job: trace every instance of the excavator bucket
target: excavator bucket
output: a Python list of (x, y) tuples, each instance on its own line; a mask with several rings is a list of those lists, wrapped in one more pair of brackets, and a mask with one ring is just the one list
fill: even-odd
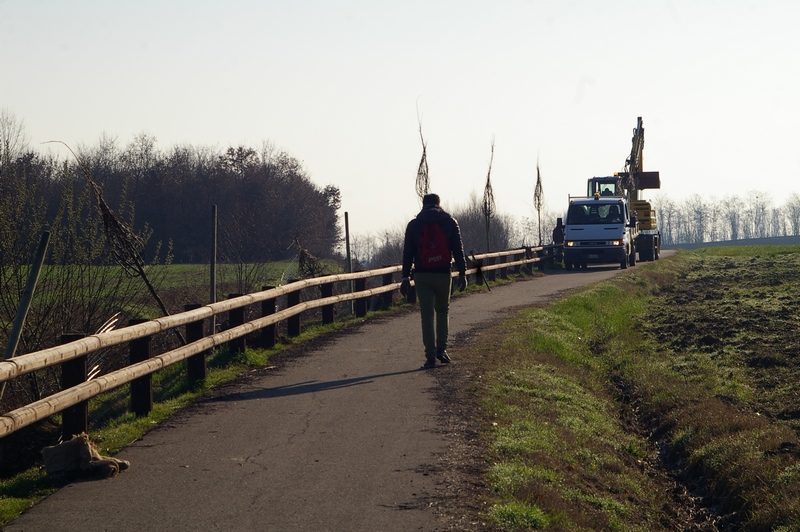
[(636, 187), (638, 190), (651, 189), (660, 189), (660, 177), (658, 171), (651, 171), (649, 172), (639, 172), (634, 174), (634, 178), (636, 183)]

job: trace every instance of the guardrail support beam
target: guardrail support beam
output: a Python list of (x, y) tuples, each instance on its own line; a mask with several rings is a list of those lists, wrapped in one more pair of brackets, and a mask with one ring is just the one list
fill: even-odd
[[(133, 380), (130, 384), (131, 400), (131, 411), (138, 416), (146, 416), (152, 411), (153, 403), (152, 375), (149, 374)], [(130, 351), (130, 363), (133, 364), (147, 360), (151, 357), (151, 336), (147, 336), (131, 340), (129, 345)], [(146, 322), (146, 319), (133, 319), (129, 321), (130, 325)]]
[[(367, 315), (368, 298), (361, 297), (355, 300), (354, 303), (354, 308), (356, 317), (363, 317)], [(362, 278), (354, 280), (355, 292), (360, 292), (366, 290), (366, 279)]]
[[(322, 307), (321, 311), (322, 313), (322, 323), (326, 325), (334, 323), (334, 304), (330, 304)], [(320, 286), (321, 296), (322, 298), (333, 297), (333, 283), (327, 283)]]
[[(487, 270), (485, 275), (488, 280), (492, 282), (496, 281), (496, 269)], [(484, 266), (491, 266), (495, 264), (494, 258), (486, 257), (484, 260)]]
[[(261, 342), (263, 348), (273, 348), (276, 343), (276, 328), (275, 323), (262, 328)], [(276, 312), (277, 304), (276, 298), (271, 298), (263, 301), (262, 304), (262, 317), (271, 315)], [(274, 286), (264, 286), (261, 290), (268, 290), (274, 288)]]
[[(63, 441), (67, 441), (75, 435), (88, 431), (88, 399), (65, 409), (62, 413), (62, 427)], [(82, 356), (67, 361), (62, 364), (61, 386), (63, 390), (85, 382), (87, 378), (87, 356)], [(60, 344), (65, 344), (83, 338), (87, 335), (83, 333), (61, 334)]]
[[(287, 333), (289, 337), (295, 337), (300, 335), (301, 331), (301, 319), (300, 314), (298, 314), (287, 318)], [(297, 306), (301, 301), (301, 295), (300, 290), (296, 290), (287, 294), (287, 307)]]
[[(517, 261), (524, 259), (524, 253), (521, 253), (513, 255), (512, 260), (516, 262)], [(518, 276), (521, 272), (521, 265), (517, 265), (513, 267), (513, 274)]]
[[(229, 311), (229, 328), (233, 328), (245, 324), (245, 313), (246, 307), (238, 307), (240, 308), (233, 309)], [(240, 354), (244, 352), (246, 347), (245, 337), (242, 336), (234, 339), (229, 342), (229, 347), (232, 353), (236, 354)], [(235, 293), (237, 294), (229, 294), (228, 298), (231, 299), (241, 296), (242, 294)]]
[(537, 252), (537, 256), (538, 256), (540, 260), (537, 264), (537, 269), (540, 271), (544, 271), (546, 264), (548, 260), (548, 251), (546, 248)]
[[(524, 268), (525, 271), (528, 275), (532, 275), (533, 272), (532, 267), (532, 263), (527, 263)], [(525, 250), (525, 258), (528, 259), (533, 258), (533, 255), (530, 247), (526, 247)]]
[[(187, 375), (190, 382), (195, 382), (205, 379), (207, 375), (207, 368), (206, 357), (209, 352), (205, 351), (192, 356), (187, 359)], [(186, 338), (189, 343), (197, 341), (204, 337), (204, 320), (199, 320), (186, 325)], [(185, 311), (193, 310), (201, 307), (201, 304), (188, 304), (183, 307)]]
[[(384, 311), (392, 306), (393, 296), (393, 292), (384, 292), (381, 296), (381, 307)], [(393, 273), (383, 274), (382, 281), (382, 285), (385, 286), (394, 283)]]

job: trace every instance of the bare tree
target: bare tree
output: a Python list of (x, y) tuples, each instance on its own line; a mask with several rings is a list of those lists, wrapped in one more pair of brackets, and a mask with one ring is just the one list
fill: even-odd
[[(478, 252), (486, 243), (486, 218), (483, 208), (483, 202), (473, 190), (468, 201), (465, 205), (457, 205), (451, 210), (451, 214), (456, 218), (460, 226), (464, 248), (467, 253)], [(511, 243), (512, 223), (510, 216), (495, 214), (493, 218), (493, 222), (488, 247), (495, 250), (508, 249)]]
[(422, 154), (417, 173), (416, 180), (416, 191), (421, 203), (424, 196), (429, 193), (430, 185), (428, 164), (427, 160), (426, 145), (422, 133), (421, 122), (419, 128), (420, 139), (422, 144)]
[(762, 238), (767, 236), (768, 232), (767, 228), (768, 218), (767, 212), (772, 200), (767, 195), (756, 191), (750, 191), (747, 196), (747, 207), (748, 219), (745, 225), (746, 233), (745, 238)]
[(786, 214), (789, 220), (789, 224), (791, 228), (791, 234), (796, 236), (800, 234), (800, 196), (796, 193), (791, 193), (785, 204)]
[(24, 123), (16, 118), (14, 114), (4, 108), (0, 110), (0, 168), (2, 168), (18, 158), (28, 151), (29, 138), (26, 133), (24, 127)]
[(658, 223), (661, 233), (662, 243), (668, 245), (676, 243), (676, 238), (675, 221), (677, 209), (677, 205), (674, 201), (663, 194), (658, 194), (652, 203), (656, 211)]
[(482, 206), (482, 212), (485, 219), (486, 241), (486, 250), (488, 253), (491, 249), (490, 242), (490, 219), (495, 216), (496, 207), (491, 182), (491, 174), (495, 144), (493, 138), (491, 146), (491, 153), (484, 192)]
[[(76, 178), (74, 165), (51, 158), (41, 159), (31, 153), (21, 157), (11, 164), (0, 180), (0, 337), (6, 337), (8, 332), (4, 324), (12, 323), (30, 265), (34, 246), (45, 227), (51, 234), (47, 261), (41, 273), (33, 306), (28, 315), (20, 344), (19, 353), (31, 352), (58, 344), (58, 333), (65, 331), (93, 333), (112, 317), (142, 317), (150, 312), (145, 290), (140, 281), (116, 267), (105, 238), (100, 212), (93, 205), (93, 192), (83, 181)], [(3, 408), (32, 402), (59, 389), (59, 373), (51, 368), (12, 381), (3, 399)], [(107, 372), (121, 365), (120, 352), (113, 350), (104, 350), (89, 359), (90, 371)], [(52, 213), (46, 208), (48, 188), (54, 184), (59, 186)]]
[(771, 222), (770, 223), (770, 235), (774, 237), (780, 237), (788, 235), (787, 219), (784, 215), (784, 210), (778, 206), (770, 209)]
[(694, 194), (687, 199), (686, 204), (686, 212), (690, 222), (687, 227), (688, 231), (687, 233), (688, 241), (692, 243), (700, 243), (705, 241), (707, 230), (706, 226), (708, 219), (707, 205), (699, 194)]
[(538, 224), (538, 245), (542, 246), (542, 219), (541, 214), (543, 199), (543, 190), (540, 171), (539, 163), (537, 158), (537, 164), (536, 168), (537, 174), (537, 180), (534, 195), (534, 206), (537, 212)]
[(740, 198), (734, 196), (732, 197), (727, 197), (722, 200), (722, 215), (727, 223), (727, 239), (732, 240), (737, 240), (742, 238), (742, 214), (744, 210), (744, 205)]
[[(147, 239), (140, 233), (136, 233), (132, 228), (132, 224), (128, 224), (120, 220), (106, 202), (100, 187), (91, 177), (91, 168), (86, 160), (79, 158), (68, 145), (60, 141), (53, 141), (63, 144), (74, 156), (82, 173), (84, 178), (92, 191), (101, 216), (105, 234), (109, 248), (117, 263), (130, 275), (142, 280), (164, 316), (168, 316), (169, 312), (159, 294), (155, 284), (148, 273), (148, 264), (144, 259), (143, 252)], [(175, 333), (183, 345), (186, 343), (182, 333), (175, 328)], [(171, 255), (168, 250), (166, 262), (171, 262)]]

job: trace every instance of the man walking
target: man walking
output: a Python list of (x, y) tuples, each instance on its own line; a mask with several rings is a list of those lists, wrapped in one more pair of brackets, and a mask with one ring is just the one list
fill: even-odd
[(422, 325), (422, 337), (425, 350), (426, 363), (422, 367), (426, 369), (435, 367), (437, 358), (443, 365), (451, 362), (450, 358), (446, 351), (448, 338), (449, 318), (449, 307), (452, 283), (451, 278), (451, 261), (455, 260), (455, 266), (459, 274), (457, 288), (462, 291), (467, 287), (466, 267), (460, 231), (457, 221), (440, 207), (440, 197), (435, 194), (426, 194), (423, 199), (423, 207), (419, 214), (408, 223), (405, 234), (403, 256), (401, 294), (406, 295), (410, 286), (412, 266)]

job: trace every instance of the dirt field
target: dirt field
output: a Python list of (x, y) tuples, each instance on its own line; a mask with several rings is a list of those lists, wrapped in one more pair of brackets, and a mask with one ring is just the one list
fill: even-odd
[[(786, 427), (800, 436), (800, 337), (797, 308), (800, 301), (800, 248), (775, 249), (760, 254), (751, 249), (694, 251), (679, 259), (675, 281), (660, 288), (638, 325), (674, 362), (676, 370), (688, 381), (702, 380), (718, 403), (708, 409), (713, 415), (733, 415), (744, 425), (765, 423), (775, 427)], [(688, 467), (684, 456), (672, 449), (664, 435), (664, 420), (638, 419), (632, 411), (623, 422), (660, 450), (644, 466), (659, 491), (669, 495), (664, 501), (664, 530), (705, 531), (752, 530), (777, 530), (753, 525), (742, 527), (741, 503), (735, 502), (736, 482), (746, 482), (735, 473), (723, 478), (705, 478), (700, 467)], [(478, 349), (476, 358), (453, 368), (451, 373), (463, 378), (443, 382), (442, 399), (458, 395), (461, 415), (460, 427), (451, 419), (453, 431), (460, 432), (463, 443), (462, 467), (465, 472), (481, 470), (481, 436), (474, 429), (476, 423), (468, 395), (463, 392), (469, 375), (487, 370), (480, 364)], [(765, 451), (765, 455), (780, 454), (784, 464), (800, 461), (800, 448), (790, 436)], [(479, 475), (474, 475), (475, 501), (479, 502), (486, 489)], [(493, 338), (490, 330), (479, 333), (483, 345), (499, 344), (503, 339)], [(636, 268), (627, 272), (636, 275)], [(778, 530), (797, 530), (791, 527)]]
[(649, 320), (652, 324), (651, 333), (665, 346), (677, 351), (697, 351), (732, 371), (741, 372), (743, 380), (752, 388), (752, 398), (746, 402), (752, 410), (789, 425), (796, 433), (800, 432), (800, 318), (797, 311), (800, 300), (800, 253), (769, 256), (729, 256), (701, 255), (691, 271), (671, 288), (660, 295)]

